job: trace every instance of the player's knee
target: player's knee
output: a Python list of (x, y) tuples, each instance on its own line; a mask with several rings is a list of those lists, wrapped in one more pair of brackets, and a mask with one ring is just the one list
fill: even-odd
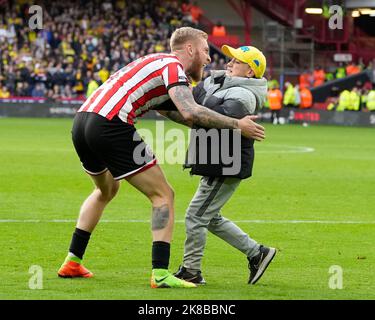
[(119, 181), (115, 181), (113, 185), (112, 186), (111, 192), (110, 196), (112, 200), (116, 195), (120, 187), (120, 183)]
[(174, 201), (175, 193), (172, 187), (169, 186), (169, 191), (168, 189), (169, 197), (171, 200), (172, 201)]
[(173, 203), (174, 197), (174, 191), (168, 184), (157, 190), (152, 194), (149, 197), (154, 206), (158, 206), (160, 204), (169, 203)]
[(174, 191), (168, 184), (164, 193), (164, 197), (169, 203), (173, 203), (174, 201)]
[(120, 184), (116, 181), (115, 183), (105, 188), (98, 188), (100, 200), (104, 202), (109, 202), (114, 198), (117, 193), (119, 189)]

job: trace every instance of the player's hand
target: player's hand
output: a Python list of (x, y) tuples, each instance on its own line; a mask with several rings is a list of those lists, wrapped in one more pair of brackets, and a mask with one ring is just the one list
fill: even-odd
[(242, 135), (248, 138), (251, 138), (257, 141), (261, 141), (265, 139), (265, 128), (253, 121), (259, 117), (255, 116), (246, 116), (238, 121), (238, 127), (241, 131)]

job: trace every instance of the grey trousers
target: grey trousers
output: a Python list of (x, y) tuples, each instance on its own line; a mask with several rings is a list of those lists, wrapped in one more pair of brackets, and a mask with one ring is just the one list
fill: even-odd
[(259, 251), (259, 244), (251, 238), (234, 223), (220, 215), (220, 210), (230, 198), (241, 182), (241, 179), (224, 177), (216, 178), (202, 177), (198, 189), (190, 203), (185, 216), (186, 237), (184, 249), (184, 253), (183, 266), (190, 271), (196, 271), (201, 270), (201, 261), (203, 257), (207, 234), (208, 230), (242, 252), (248, 257), (254, 257)]

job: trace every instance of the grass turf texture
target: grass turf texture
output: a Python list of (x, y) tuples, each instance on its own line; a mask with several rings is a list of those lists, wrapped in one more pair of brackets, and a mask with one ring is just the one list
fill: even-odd
[[(18, 222), (0, 222), (0, 299), (268, 299), (374, 299), (375, 276), (372, 269), (375, 264), (375, 205), (374, 188), (375, 130), (368, 128), (277, 126), (266, 125), (267, 140), (256, 144), (256, 157), (253, 177), (243, 182), (233, 197), (223, 210), (223, 215), (236, 221), (251, 220), (263, 220), (258, 223), (238, 222), (239, 226), (259, 242), (276, 247), (280, 251), (262, 278), (255, 286), (247, 285), (248, 274), (247, 261), (243, 255), (214, 236), (209, 234), (203, 265), (203, 275), (209, 285), (195, 289), (155, 290), (149, 288), (151, 256), (150, 222), (101, 222), (93, 235), (84, 260), (85, 264), (96, 276), (91, 279), (61, 279), (55, 274), (66, 255), (80, 205), (92, 189), (92, 184), (81, 168), (70, 141), (71, 119), (0, 119), (0, 220), (14, 219)], [(118, 195), (105, 211), (103, 220), (149, 220), (151, 211), (148, 199), (124, 182)], [(176, 194), (176, 220), (183, 220), (185, 210), (196, 189), (199, 179), (181, 170), (181, 165), (164, 164), (163, 169)], [(171, 255), (170, 270), (175, 271), (182, 260), (184, 237), (184, 223), (178, 222), (175, 226)], [(43, 269), (43, 290), (29, 290), (29, 269), (31, 265), (40, 265)], [(329, 289), (329, 269), (334, 264), (343, 268), (343, 290)], [(324, 221), (359, 221), (359, 224), (335, 223), (286, 223), (293, 220)], [(155, 129), (155, 121), (140, 120), (138, 128)], [(297, 147), (313, 147), (315, 152), (291, 153)], [(181, 127), (168, 121), (166, 128)], [(68, 222), (50, 222), (54, 219), (66, 219)], [(41, 222), (23, 222), (32, 219)]]

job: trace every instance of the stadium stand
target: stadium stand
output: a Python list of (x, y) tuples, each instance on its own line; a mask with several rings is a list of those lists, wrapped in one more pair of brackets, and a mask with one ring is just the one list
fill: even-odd
[(106, 80), (109, 75), (133, 60), (148, 53), (169, 51), (169, 37), (176, 27), (191, 25), (195, 26), (200, 13), (195, 3), (191, 9), (183, 11), (180, 3), (176, 1), (103, 1), (93, 1), (89, 2), (68, 0), (58, 2), (42, 1), (37, 3), (43, 7), (43, 30), (31, 30), (27, 24), (29, 4), (25, 1), (3, 1), (0, 10), (0, 78), (1, 86), (0, 97), (18, 96), (45, 97), (52, 99), (85, 97), (98, 85)]
[[(239, 35), (224, 30), (225, 26), (217, 19), (216, 24), (205, 16), (205, 11), (199, 6), (197, 1), (185, 0), (152, 1), (142, 0), (136, 2), (126, 0), (98, 1), (69, 0), (62, 2), (51, 2), (44, 0), (37, 2), (43, 9), (43, 30), (32, 30), (28, 25), (30, 3), (26, 0), (0, 0), (0, 99), (8, 99), (14, 97), (29, 97), (36, 100), (45, 98), (49, 101), (74, 99), (83, 100), (89, 95), (114, 72), (133, 60), (148, 53), (169, 51), (169, 38), (174, 29), (181, 26), (191, 26), (201, 28), (207, 31), (212, 50), (212, 63), (206, 68), (204, 78), (213, 69), (224, 69), (226, 61), (218, 49), (223, 42), (235, 47), (242, 44)], [(330, 62), (324, 61), (313, 69), (306, 65), (300, 66), (293, 77), (286, 77), (280, 87), (282, 94), (286, 95), (284, 83), (289, 82), (295, 89), (296, 97), (298, 102), (299, 90), (311, 91), (313, 98), (313, 108), (328, 110), (339, 110), (339, 95), (331, 88), (354, 90), (360, 97), (360, 106), (348, 110), (370, 110), (372, 106), (372, 93), (371, 81), (363, 80), (362, 73), (375, 75), (375, 59), (369, 60), (367, 56), (366, 65), (358, 54), (355, 63)], [(255, 9), (278, 22), (291, 26), (290, 16), (285, 13), (291, 11), (290, 2), (282, 0), (276, 7), (259, 2), (252, 3)], [(371, 46), (374, 39), (365, 35), (359, 28), (354, 28), (357, 36), (354, 40), (356, 46)], [(324, 43), (335, 42), (342, 43), (343, 39), (324, 38), (319, 32), (314, 40)], [(241, 9), (230, 2), (234, 10), (239, 14), (244, 10), (251, 10), (248, 1)], [(305, 23), (318, 24), (317, 18), (302, 14)], [(269, 80), (275, 76), (270, 68), (267, 72)], [(270, 55), (269, 65), (275, 64)], [(370, 103), (366, 103), (370, 92)], [(302, 5), (298, 5), (298, 10), (302, 10)], [(347, 38), (350, 34), (341, 34)], [(242, 17), (246, 24), (246, 16)], [(276, 10), (278, 5), (282, 10)]]

